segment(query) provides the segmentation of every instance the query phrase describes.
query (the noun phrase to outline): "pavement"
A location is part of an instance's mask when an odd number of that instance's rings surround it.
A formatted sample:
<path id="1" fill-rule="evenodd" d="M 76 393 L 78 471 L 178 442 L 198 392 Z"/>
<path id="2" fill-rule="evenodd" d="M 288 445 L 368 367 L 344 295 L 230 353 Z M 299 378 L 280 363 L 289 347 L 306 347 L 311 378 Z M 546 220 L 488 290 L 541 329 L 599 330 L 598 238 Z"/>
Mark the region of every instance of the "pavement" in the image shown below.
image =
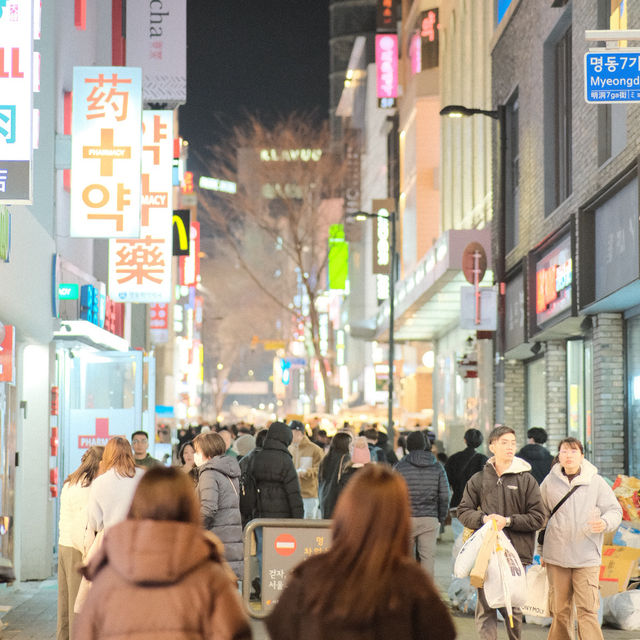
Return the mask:
<path id="1" fill-rule="evenodd" d="M 57 600 L 57 580 L 55 576 L 43 581 L 16 582 L 11 585 L 0 585 L 0 640 L 54 640 L 56 632 Z M 451 552 L 453 542 L 451 532 L 449 528 L 438 542 L 435 573 L 435 581 L 445 602 L 449 601 L 446 591 L 450 581 L 452 561 Z M 476 638 L 473 616 L 452 611 L 460 640 Z M 640 631 L 623 631 L 604 626 L 603 633 L 605 640 L 640 640 Z M 542 640 L 547 638 L 548 628 L 525 623 L 522 636 L 523 640 Z M 262 621 L 252 619 L 252 627 L 255 640 L 270 640 Z M 504 626 L 499 626 L 498 640 L 506 640 L 507 636 Z"/>

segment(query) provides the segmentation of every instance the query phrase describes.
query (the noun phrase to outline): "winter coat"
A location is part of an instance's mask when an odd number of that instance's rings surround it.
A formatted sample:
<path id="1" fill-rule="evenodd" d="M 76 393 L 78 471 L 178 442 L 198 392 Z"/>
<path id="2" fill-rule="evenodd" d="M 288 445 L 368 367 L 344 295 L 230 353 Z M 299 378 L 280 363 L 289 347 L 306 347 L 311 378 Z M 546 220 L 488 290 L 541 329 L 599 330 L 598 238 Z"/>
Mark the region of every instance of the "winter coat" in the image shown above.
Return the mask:
<path id="1" fill-rule="evenodd" d="M 312 557 L 297 567 L 289 576 L 288 583 L 273 612 L 266 620 L 266 625 L 272 640 L 388 640 L 411 640 L 432 638 L 440 640 L 451 640 L 456 637 L 456 631 L 449 611 L 440 598 L 432 581 L 416 562 L 408 560 L 397 568 L 392 575 L 392 592 L 398 606 L 391 611 L 382 603 L 379 612 L 369 624 L 359 625 L 348 620 L 338 622 L 325 614 L 318 615 L 311 612 L 305 594 L 305 587 L 317 580 L 317 569 L 323 561 L 323 555 Z M 363 586 L 363 597 L 366 597 L 366 586 Z"/>
<path id="2" fill-rule="evenodd" d="M 238 578 L 242 579 L 243 567 L 243 553 L 242 526 L 239 505 L 239 486 L 240 468 L 236 459 L 226 455 L 211 458 L 198 468 L 198 482 L 197 489 L 200 501 L 202 521 L 204 528 L 216 534 L 225 546 L 225 556 Z"/>
<path id="3" fill-rule="evenodd" d="M 423 450 L 415 450 L 410 452 L 399 462 L 393 468 L 404 477 L 408 487 L 413 517 L 436 517 L 442 524 L 447 517 L 449 506 L 449 487 L 443 467 L 431 452 Z"/>
<path id="4" fill-rule="evenodd" d="M 542 527 L 545 521 L 545 514 L 538 484 L 533 476 L 529 472 L 531 467 L 527 462 L 517 457 L 513 459 L 511 466 L 501 476 L 497 474 L 492 456 L 481 472 L 475 474 L 466 485 L 462 499 L 458 506 L 457 517 L 464 526 L 474 530 L 479 529 L 483 524 L 482 520 L 484 516 L 494 513 L 511 518 L 511 525 L 502 529 L 510 540 L 524 565 L 531 564 L 535 547 L 535 532 Z"/>
<path id="5" fill-rule="evenodd" d="M 343 454 L 336 451 L 330 450 L 323 459 L 320 464 L 319 473 L 319 501 L 322 517 L 328 519 L 332 517 L 333 512 L 340 491 L 339 482 L 343 471 L 350 460 L 350 457 L 348 453 Z"/>
<path id="6" fill-rule="evenodd" d="M 532 467 L 531 472 L 540 485 L 549 472 L 553 462 L 553 456 L 546 448 L 539 444 L 526 444 L 516 455 L 528 462 Z"/>
<path id="7" fill-rule="evenodd" d="M 93 584 L 82 610 L 75 616 L 72 640 L 197 640 L 243 640 L 251 638 L 251 631 L 232 575 L 225 563 L 217 560 L 222 554 L 219 541 L 196 525 L 182 522 L 146 520 L 127 520 L 110 529 L 105 536 L 103 545 L 84 571 Z"/>
<path id="8" fill-rule="evenodd" d="M 451 508 L 457 507 L 462 497 L 467 481 L 476 473 L 482 470 L 487 460 L 486 456 L 480 453 L 477 453 L 473 447 L 469 446 L 463 450 L 452 454 L 445 463 L 445 469 L 452 492 L 450 503 Z"/>
<path id="9" fill-rule="evenodd" d="M 305 434 L 302 439 L 298 444 L 291 444 L 288 448 L 297 471 L 301 489 L 301 494 L 303 498 L 313 498 L 318 497 L 318 471 L 320 463 L 324 455 L 323 449 L 313 443 Z"/>
<path id="10" fill-rule="evenodd" d="M 606 532 L 613 531 L 619 526 L 622 516 L 622 510 L 613 491 L 606 482 L 597 472 L 597 468 L 586 460 L 582 460 L 580 474 L 571 481 L 563 473 L 560 463 L 555 464 L 541 486 L 542 499 L 547 517 L 556 504 L 565 496 L 572 487 L 578 485 L 578 489 L 567 499 L 547 522 L 542 555 L 544 562 L 569 568 L 577 568 L 601 565 L 601 555 L 604 533 L 584 533 L 583 529 L 591 518 L 591 512 L 596 506 L 600 511 L 600 516 L 606 523 Z"/>
<path id="11" fill-rule="evenodd" d="M 59 534 L 58 545 L 74 548 L 80 552 L 84 552 L 84 538 L 88 517 L 87 511 L 89 496 L 89 487 L 83 487 L 81 483 L 64 482 L 60 497 Z"/>
<path id="12" fill-rule="evenodd" d="M 261 518 L 292 518 L 303 519 L 304 513 L 300 485 L 294 464 L 288 447 L 292 439 L 291 430 L 285 425 L 274 423 L 270 428 L 262 450 L 256 450 L 253 456 L 253 475 L 260 493 L 259 506 L 259 513 Z"/>

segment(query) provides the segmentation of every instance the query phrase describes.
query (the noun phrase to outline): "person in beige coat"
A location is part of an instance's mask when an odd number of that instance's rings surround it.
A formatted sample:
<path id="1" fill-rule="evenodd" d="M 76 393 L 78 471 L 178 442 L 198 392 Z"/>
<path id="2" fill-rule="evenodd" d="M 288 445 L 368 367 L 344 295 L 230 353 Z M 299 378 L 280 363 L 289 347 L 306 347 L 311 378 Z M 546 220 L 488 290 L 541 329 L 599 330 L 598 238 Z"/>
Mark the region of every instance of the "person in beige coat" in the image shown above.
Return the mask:
<path id="1" fill-rule="evenodd" d="M 304 519 L 314 519 L 318 517 L 318 476 L 320 463 L 324 455 L 323 450 L 308 438 L 304 424 L 294 419 L 290 424 L 293 440 L 289 448 L 299 479 L 304 507 Z"/>
<path id="2" fill-rule="evenodd" d="M 175 640 L 246 640 L 252 637 L 250 626 L 243 610 L 234 574 L 224 560 L 222 545 L 214 535 L 200 529 L 200 511 L 191 480 L 180 470 L 159 467 L 148 470 L 138 485 L 127 519 L 109 529 L 98 552 L 84 569 L 84 574 L 93 584 L 81 612 L 75 617 L 72 640 L 98 640 L 135 638 L 141 640 L 164 638 Z"/>

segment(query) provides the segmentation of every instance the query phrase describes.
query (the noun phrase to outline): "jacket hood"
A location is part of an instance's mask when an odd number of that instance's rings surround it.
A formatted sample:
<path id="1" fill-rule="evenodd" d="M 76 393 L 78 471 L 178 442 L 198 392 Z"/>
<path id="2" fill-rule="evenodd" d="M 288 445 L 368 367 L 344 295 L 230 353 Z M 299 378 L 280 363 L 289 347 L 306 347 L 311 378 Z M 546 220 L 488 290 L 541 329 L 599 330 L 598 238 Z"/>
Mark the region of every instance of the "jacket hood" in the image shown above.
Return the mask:
<path id="1" fill-rule="evenodd" d="M 425 450 L 415 450 L 408 453 L 405 459 L 411 464 L 418 467 L 426 467 L 431 466 L 436 463 L 436 459 L 434 455 L 430 452 Z"/>
<path id="2" fill-rule="evenodd" d="M 270 425 L 265 442 L 265 446 L 270 440 L 275 440 L 283 444 L 287 447 L 292 443 L 292 432 L 288 425 L 281 422 L 275 422 Z"/>
<path id="3" fill-rule="evenodd" d="M 551 453 L 540 444 L 527 444 L 520 450 L 519 454 L 525 454 L 529 458 L 535 460 L 547 460 Z"/>
<path id="4" fill-rule="evenodd" d="M 580 474 L 573 479 L 573 484 L 589 484 L 595 475 L 597 475 L 598 471 L 597 467 L 584 458 L 580 466 Z M 568 484 L 568 479 L 564 474 L 560 462 L 553 465 L 550 473 L 562 479 Z"/>
<path id="5" fill-rule="evenodd" d="M 531 471 L 531 466 L 528 462 L 521 458 L 514 456 L 514 457 L 510 466 L 502 475 L 509 473 L 515 474 L 520 473 Z M 489 464 L 495 469 L 495 456 L 493 456 L 486 462 Z"/>
<path id="6" fill-rule="evenodd" d="M 144 520 L 125 520 L 111 528 L 105 535 L 102 545 L 85 570 L 86 575 L 91 581 L 106 563 L 127 582 L 146 584 L 166 584 L 175 583 L 210 557 L 223 557 L 224 553 L 221 549 L 221 543 L 213 536 L 208 536 L 195 524 L 170 521 Z"/>
<path id="7" fill-rule="evenodd" d="M 213 458 L 204 463 L 199 469 L 199 473 L 206 469 L 213 469 L 231 478 L 239 477 L 241 474 L 240 468 L 237 459 L 227 455 L 221 455 Z"/>

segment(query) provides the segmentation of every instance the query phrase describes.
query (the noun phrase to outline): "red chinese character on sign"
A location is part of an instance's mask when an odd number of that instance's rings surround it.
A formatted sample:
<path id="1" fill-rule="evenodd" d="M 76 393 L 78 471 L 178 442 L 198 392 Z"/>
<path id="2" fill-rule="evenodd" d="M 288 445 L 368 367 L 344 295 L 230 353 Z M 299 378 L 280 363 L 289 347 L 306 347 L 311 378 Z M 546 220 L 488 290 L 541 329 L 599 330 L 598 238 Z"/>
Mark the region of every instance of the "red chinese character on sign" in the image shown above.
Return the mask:
<path id="1" fill-rule="evenodd" d="M 119 248 L 116 253 L 118 258 L 116 266 L 116 273 L 124 276 L 117 281 L 121 284 L 135 279 L 137 284 L 142 284 L 145 279 L 157 283 L 161 283 L 163 278 L 158 278 L 157 274 L 163 274 L 165 264 L 163 253 L 157 245 L 162 245 L 164 239 L 154 239 L 148 236 L 142 239 L 126 240 L 117 240 Z"/>
<path id="2" fill-rule="evenodd" d="M 97 78 L 89 78 L 85 79 L 85 83 L 95 83 L 87 99 L 87 119 L 93 119 L 106 116 L 105 111 L 107 107 L 111 108 L 116 115 L 116 120 L 121 121 L 126 120 L 128 111 L 128 99 L 129 95 L 128 91 L 118 91 L 118 84 L 131 84 L 132 80 L 118 77 L 118 73 L 113 73 L 111 78 L 106 78 L 101 72 Z M 105 85 L 111 85 L 106 91 Z"/>
<path id="3" fill-rule="evenodd" d="M 426 17 L 423 19 L 421 27 L 421 36 L 428 39 L 431 43 L 435 41 L 435 35 L 436 15 L 434 11 L 429 11 Z"/>

